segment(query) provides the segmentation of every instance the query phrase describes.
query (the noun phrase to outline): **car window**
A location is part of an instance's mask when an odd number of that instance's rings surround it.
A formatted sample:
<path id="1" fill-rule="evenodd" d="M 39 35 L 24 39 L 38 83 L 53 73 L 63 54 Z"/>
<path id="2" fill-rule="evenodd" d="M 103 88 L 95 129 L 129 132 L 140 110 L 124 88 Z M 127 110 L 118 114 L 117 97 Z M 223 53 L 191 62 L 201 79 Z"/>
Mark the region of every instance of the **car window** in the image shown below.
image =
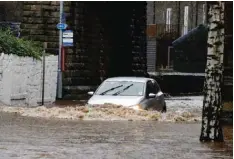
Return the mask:
<path id="1" fill-rule="evenodd" d="M 156 93 L 156 90 L 153 83 L 150 81 L 148 81 L 147 84 L 147 95 L 150 93 Z"/>
<path id="2" fill-rule="evenodd" d="M 160 90 L 159 86 L 156 81 L 148 81 L 147 84 L 147 96 L 150 92 L 151 93 L 157 94 Z"/>
<path id="3" fill-rule="evenodd" d="M 97 95 L 108 95 L 125 96 L 143 96 L 144 93 L 144 89 L 145 85 L 143 82 L 139 82 L 123 81 L 105 81 L 95 93 Z"/>
<path id="4" fill-rule="evenodd" d="M 152 81 L 154 86 L 153 86 L 157 94 L 160 90 L 160 88 L 157 82 L 156 81 Z"/>

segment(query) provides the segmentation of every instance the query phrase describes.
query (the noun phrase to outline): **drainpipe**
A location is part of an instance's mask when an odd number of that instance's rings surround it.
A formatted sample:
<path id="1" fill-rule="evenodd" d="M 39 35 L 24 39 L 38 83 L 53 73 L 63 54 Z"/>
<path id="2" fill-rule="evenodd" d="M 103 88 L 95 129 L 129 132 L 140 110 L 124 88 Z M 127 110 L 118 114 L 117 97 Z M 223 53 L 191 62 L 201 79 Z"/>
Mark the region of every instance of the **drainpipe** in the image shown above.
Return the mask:
<path id="1" fill-rule="evenodd" d="M 196 5 L 196 15 L 195 19 L 196 17 L 195 22 L 195 28 L 198 24 L 198 3 L 199 2 L 195 1 Z"/>
<path id="2" fill-rule="evenodd" d="M 153 24 L 155 24 L 156 17 L 155 14 L 156 4 L 154 0 L 153 5 Z"/>
<path id="3" fill-rule="evenodd" d="M 180 1 L 178 1 L 178 14 L 177 12 L 178 16 L 177 14 L 178 18 L 177 30 L 178 38 L 180 35 L 180 15 L 181 17 L 180 10 Z"/>

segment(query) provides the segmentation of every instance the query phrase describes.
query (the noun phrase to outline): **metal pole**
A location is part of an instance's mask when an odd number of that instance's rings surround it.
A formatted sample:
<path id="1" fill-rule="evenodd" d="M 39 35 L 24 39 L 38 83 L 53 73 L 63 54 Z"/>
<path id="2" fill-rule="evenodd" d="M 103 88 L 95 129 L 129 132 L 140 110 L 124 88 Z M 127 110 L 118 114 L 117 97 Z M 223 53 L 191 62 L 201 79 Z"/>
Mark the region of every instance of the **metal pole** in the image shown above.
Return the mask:
<path id="1" fill-rule="evenodd" d="M 45 41 L 44 45 L 43 56 L 43 71 L 42 84 L 42 105 L 44 105 L 44 97 L 45 83 L 45 49 L 47 48 L 47 44 Z"/>
<path id="2" fill-rule="evenodd" d="M 59 33 L 59 49 L 58 64 L 58 74 L 57 89 L 57 98 L 60 98 L 61 100 L 62 96 L 62 78 L 61 63 L 61 56 L 62 40 L 62 30 L 60 30 Z M 63 1 L 60 1 L 60 23 L 62 23 L 63 6 Z"/>
<path id="3" fill-rule="evenodd" d="M 170 46 L 168 48 L 168 57 L 167 66 L 169 70 L 170 66 L 170 60 L 171 56 L 170 58 L 171 50 L 171 49 L 174 47 Z"/>
<path id="4" fill-rule="evenodd" d="M 42 99 L 41 103 L 42 107 L 44 104 L 44 87 L 45 81 L 44 83 L 45 79 L 45 45 L 44 43 L 44 48 L 42 54 L 43 59 L 42 60 L 42 97 L 41 101 Z M 43 11 L 42 7 L 42 3 L 40 0 L 40 12 L 41 20 L 43 20 L 42 11 Z"/>

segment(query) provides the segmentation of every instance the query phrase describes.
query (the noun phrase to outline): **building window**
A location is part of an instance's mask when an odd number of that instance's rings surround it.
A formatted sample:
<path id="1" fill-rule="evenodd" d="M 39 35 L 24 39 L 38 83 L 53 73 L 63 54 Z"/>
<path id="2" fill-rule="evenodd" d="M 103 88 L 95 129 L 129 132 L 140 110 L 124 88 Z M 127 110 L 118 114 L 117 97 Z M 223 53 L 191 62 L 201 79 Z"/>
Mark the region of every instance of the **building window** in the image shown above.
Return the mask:
<path id="1" fill-rule="evenodd" d="M 170 33 L 171 27 L 171 14 L 172 8 L 167 8 L 166 15 L 166 31 L 169 31 Z"/>
<path id="2" fill-rule="evenodd" d="M 183 31 L 183 35 L 187 34 L 188 30 L 188 22 L 189 18 L 188 20 L 189 14 L 189 8 L 190 7 L 186 6 L 184 8 L 184 24 Z"/>

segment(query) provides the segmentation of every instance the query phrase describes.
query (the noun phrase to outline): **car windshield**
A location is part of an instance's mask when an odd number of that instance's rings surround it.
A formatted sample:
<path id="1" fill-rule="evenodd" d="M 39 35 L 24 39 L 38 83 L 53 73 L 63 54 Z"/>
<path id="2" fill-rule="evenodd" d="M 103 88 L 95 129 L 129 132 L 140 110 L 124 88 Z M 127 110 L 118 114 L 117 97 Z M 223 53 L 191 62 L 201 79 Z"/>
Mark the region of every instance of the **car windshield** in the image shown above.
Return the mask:
<path id="1" fill-rule="evenodd" d="M 124 96 L 142 96 L 144 92 L 144 83 L 142 82 L 123 81 L 122 81 L 105 81 L 95 93 L 97 95 L 107 95 Z"/>

